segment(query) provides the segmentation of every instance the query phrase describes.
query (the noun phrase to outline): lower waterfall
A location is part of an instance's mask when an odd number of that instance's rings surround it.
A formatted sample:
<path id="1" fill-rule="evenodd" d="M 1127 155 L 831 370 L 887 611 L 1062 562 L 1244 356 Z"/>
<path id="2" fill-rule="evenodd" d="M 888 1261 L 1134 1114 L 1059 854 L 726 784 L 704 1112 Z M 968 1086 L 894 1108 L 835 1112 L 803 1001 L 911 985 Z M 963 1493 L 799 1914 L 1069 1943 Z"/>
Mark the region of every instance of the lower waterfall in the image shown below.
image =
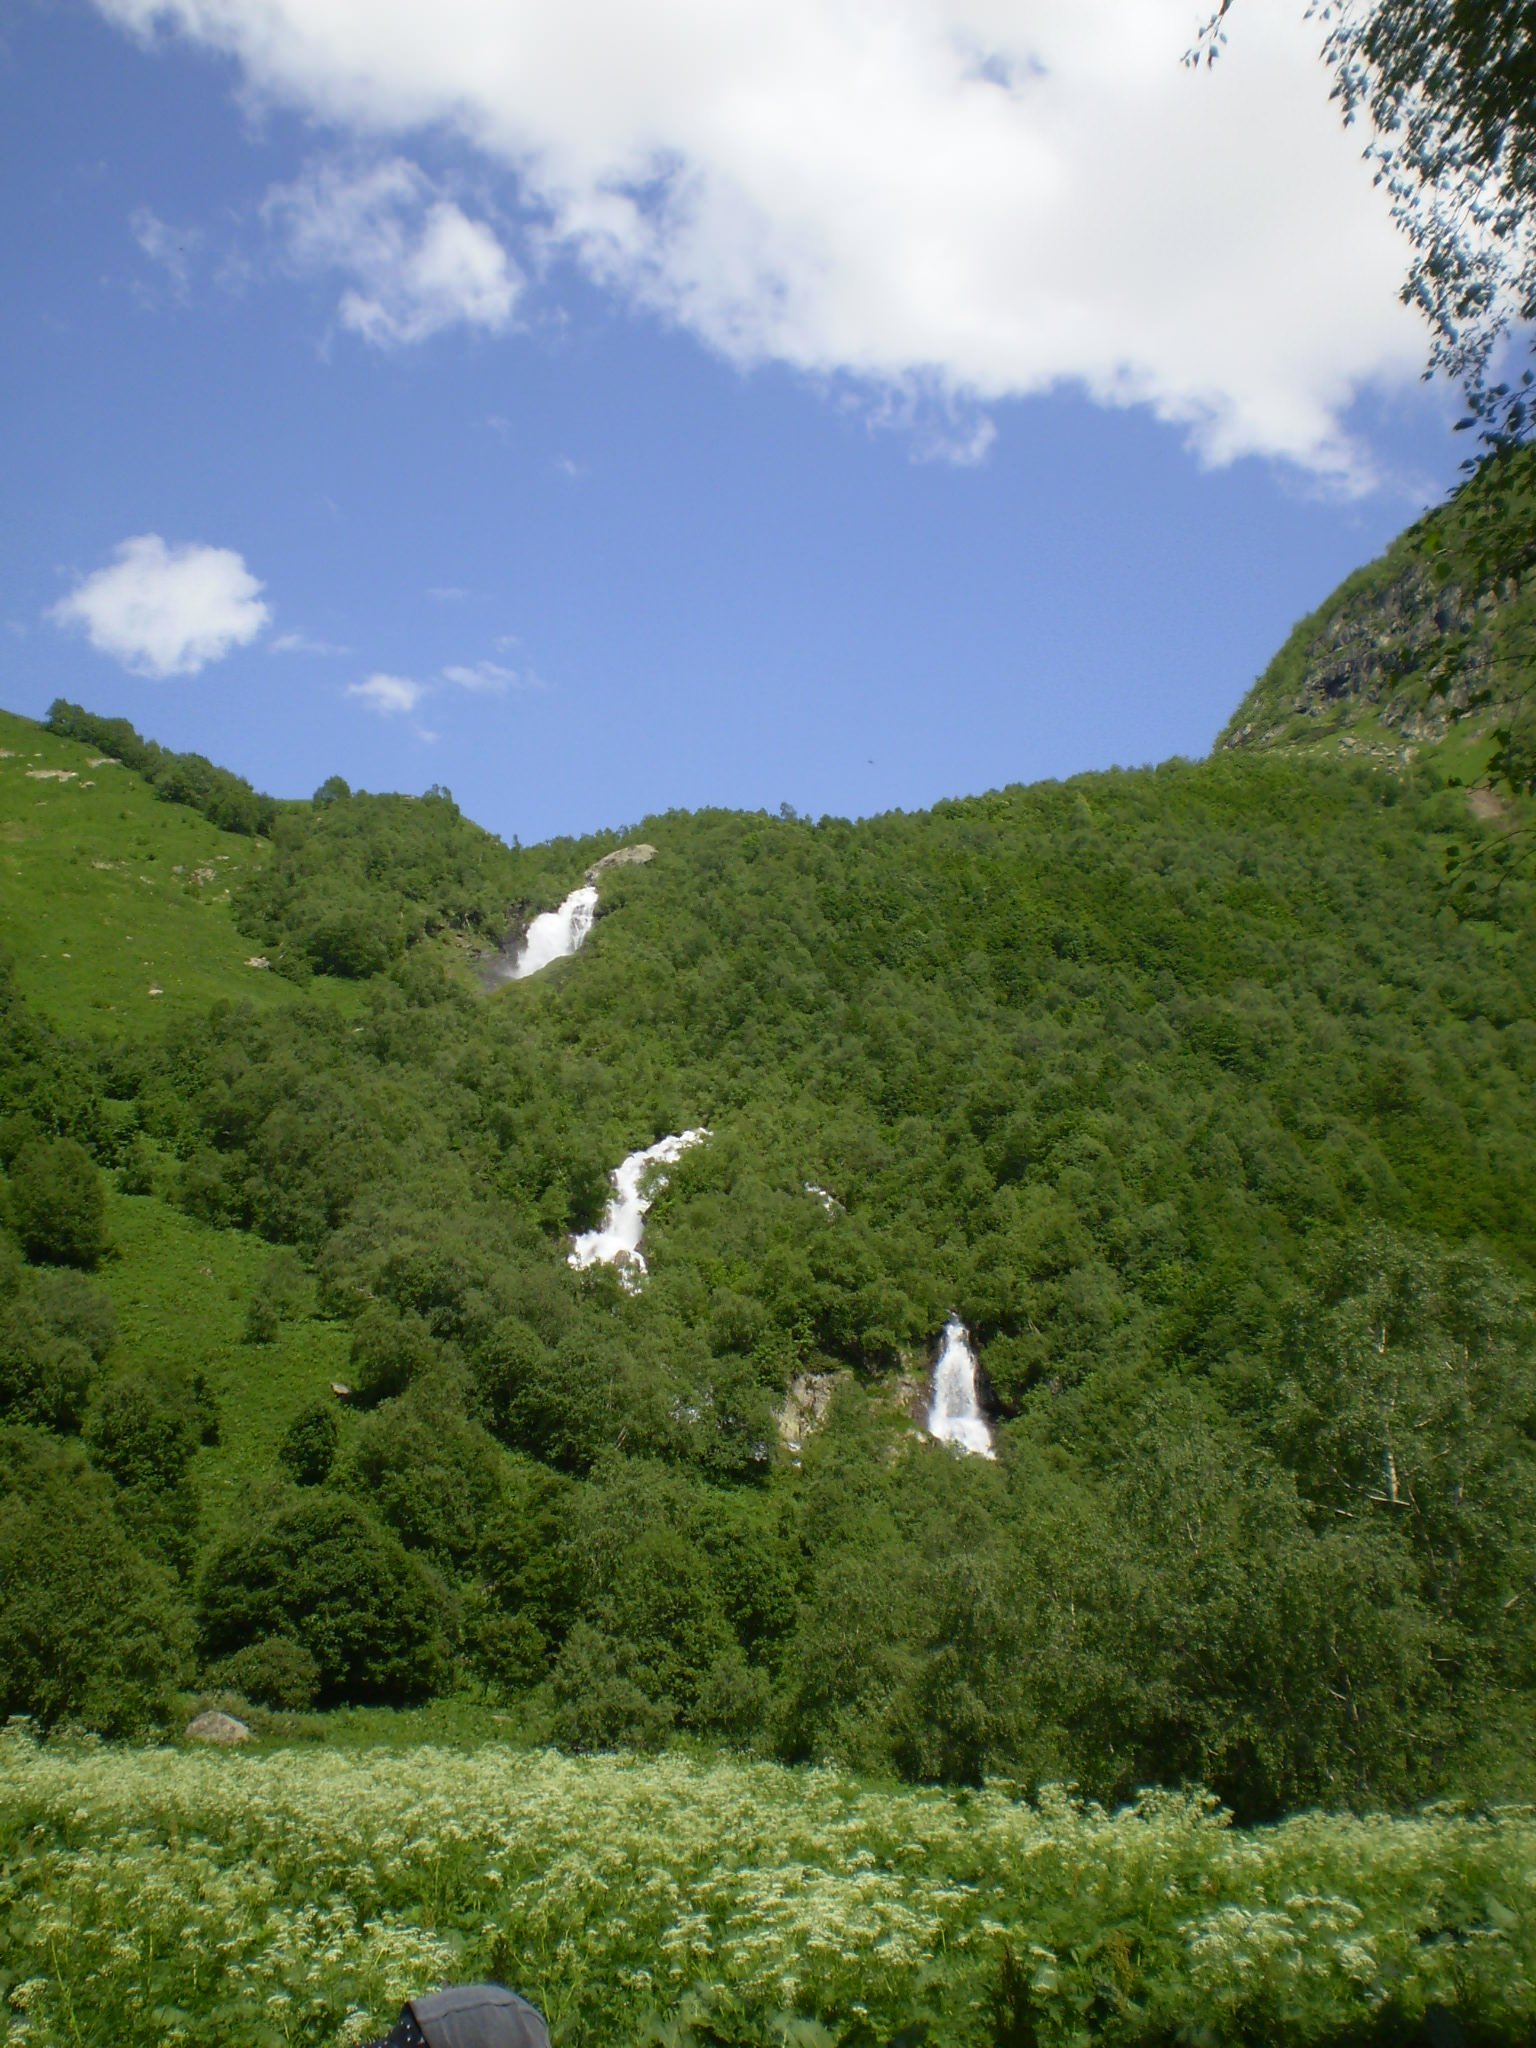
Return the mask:
<path id="1" fill-rule="evenodd" d="M 976 1356 L 964 1326 L 953 1316 L 945 1327 L 943 1347 L 934 1369 L 927 1429 L 934 1438 L 957 1445 L 964 1452 L 993 1459 L 992 1434 L 979 1406 Z"/>

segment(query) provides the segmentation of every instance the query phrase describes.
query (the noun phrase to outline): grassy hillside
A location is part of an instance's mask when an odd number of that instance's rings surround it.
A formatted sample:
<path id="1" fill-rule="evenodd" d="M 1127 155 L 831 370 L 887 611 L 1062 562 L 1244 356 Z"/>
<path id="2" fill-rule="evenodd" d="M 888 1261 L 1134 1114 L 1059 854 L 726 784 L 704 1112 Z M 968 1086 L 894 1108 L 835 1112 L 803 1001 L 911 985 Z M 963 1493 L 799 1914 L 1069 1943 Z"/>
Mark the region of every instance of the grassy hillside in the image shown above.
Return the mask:
<path id="1" fill-rule="evenodd" d="M 202 1374 L 218 1407 L 219 1440 L 200 1447 L 192 1466 L 209 1532 L 221 1531 L 242 1515 L 251 1488 L 274 1470 L 277 1445 L 293 1416 L 318 1399 L 331 1399 L 330 1385 L 347 1377 L 347 1334 L 343 1325 L 313 1315 L 313 1282 L 302 1281 L 298 1300 L 268 1342 L 252 1343 L 247 1334 L 249 1303 L 259 1294 L 274 1254 L 253 1234 L 215 1228 L 154 1196 L 117 1194 L 108 1203 L 108 1229 L 115 1255 L 103 1266 L 100 1283 L 111 1301 L 118 1331 L 113 1366 L 123 1376 L 164 1374 L 183 1381 Z"/>
<path id="2" fill-rule="evenodd" d="M 257 950 L 236 928 L 229 909 L 233 890 L 268 857 L 266 842 L 219 831 L 183 805 L 160 800 L 140 776 L 86 745 L 56 736 L 33 722 L 0 711 L 0 943 L 13 957 L 20 987 L 42 1012 L 72 1030 L 103 1029 L 132 1033 L 151 1029 L 155 1008 L 188 1015 L 216 1000 L 282 1001 L 289 991 L 248 962 Z"/>

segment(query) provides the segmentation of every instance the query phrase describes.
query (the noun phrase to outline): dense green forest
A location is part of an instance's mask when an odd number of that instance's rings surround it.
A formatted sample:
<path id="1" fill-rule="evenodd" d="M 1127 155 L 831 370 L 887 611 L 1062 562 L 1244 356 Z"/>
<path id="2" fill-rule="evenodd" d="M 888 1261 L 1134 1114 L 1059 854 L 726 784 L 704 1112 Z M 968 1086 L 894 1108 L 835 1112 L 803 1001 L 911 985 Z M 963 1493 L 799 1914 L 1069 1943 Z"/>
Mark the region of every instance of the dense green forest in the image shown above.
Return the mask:
<path id="1" fill-rule="evenodd" d="M 1536 1665 L 1536 965 L 1532 891 L 1508 817 L 1479 820 L 1434 750 L 1394 769 L 1277 746 L 991 794 L 870 820 L 672 812 L 592 840 L 508 849 L 465 820 L 444 790 L 414 800 L 325 785 L 310 803 L 280 803 L 64 704 L 44 728 L 5 718 L 0 1120 L 6 1230 L 0 1258 L 0 1711 L 119 1734 L 158 1727 L 198 1692 L 276 1715 L 471 1693 L 566 1749 L 657 1748 L 678 1737 L 924 1781 L 1072 1781 L 1096 1797 L 1200 1781 L 1248 1820 L 1301 1807 L 1527 1793 Z M 647 1218 L 645 1285 L 567 1264 L 570 1235 L 600 1222 L 618 1161 L 667 1134 L 703 1127 Z M 528 980 L 488 989 L 475 963 L 633 838 L 656 858 L 602 872 L 598 921 L 582 951 Z M 997 1461 L 957 1456 L 921 1430 L 928 1370 L 950 1315 L 972 1332 L 996 1429 Z"/>

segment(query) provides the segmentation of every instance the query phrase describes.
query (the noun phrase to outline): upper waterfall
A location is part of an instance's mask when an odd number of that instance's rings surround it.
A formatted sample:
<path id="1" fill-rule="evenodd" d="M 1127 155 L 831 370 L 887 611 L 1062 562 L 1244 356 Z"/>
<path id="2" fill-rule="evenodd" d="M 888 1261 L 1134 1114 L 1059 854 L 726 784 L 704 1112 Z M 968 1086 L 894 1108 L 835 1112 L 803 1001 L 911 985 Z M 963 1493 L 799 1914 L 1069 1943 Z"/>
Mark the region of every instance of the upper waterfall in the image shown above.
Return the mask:
<path id="1" fill-rule="evenodd" d="M 598 899 L 597 888 L 588 881 L 569 894 L 556 910 L 542 913 L 531 921 L 506 978 L 513 980 L 527 978 L 558 959 L 572 955 L 581 947 L 592 927 Z"/>
<path id="2" fill-rule="evenodd" d="M 712 1135 L 705 1127 L 662 1138 L 650 1147 L 632 1153 L 609 1175 L 614 1191 L 599 1229 L 574 1236 L 567 1263 L 580 1270 L 599 1262 L 615 1264 L 621 1284 L 630 1292 L 636 1292 L 647 1266 L 640 1248 L 644 1217 L 656 1193 L 666 1185 L 666 1176 L 654 1169 L 677 1160 L 683 1152 Z"/>
<path id="3" fill-rule="evenodd" d="M 992 1434 L 979 1406 L 976 1356 L 964 1326 L 953 1316 L 945 1327 L 943 1347 L 934 1369 L 928 1427 L 933 1438 L 953 1443 L 966 1452 L 993 1459 Z"/>

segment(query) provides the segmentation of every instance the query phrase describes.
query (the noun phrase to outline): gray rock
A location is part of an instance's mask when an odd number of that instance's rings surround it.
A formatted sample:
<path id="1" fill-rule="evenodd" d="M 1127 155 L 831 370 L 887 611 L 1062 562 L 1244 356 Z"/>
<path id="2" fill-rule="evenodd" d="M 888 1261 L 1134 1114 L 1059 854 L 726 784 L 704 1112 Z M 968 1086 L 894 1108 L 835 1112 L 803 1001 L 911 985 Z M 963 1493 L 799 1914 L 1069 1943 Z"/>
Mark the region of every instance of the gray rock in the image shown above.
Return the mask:
<path id="1" fill-rule="evenodd" d="M 802 1373 L 793 1379 L 776 1419 L 779 1440 L 792 1455 L 798 1455 L 804 1439 L 822 1426 L 825 1421 L 837 1384 L 849 1377 L 845 1372 Z"/>
<path id="2" fill-rule="evenodd" d="M 247 1725 L 229 1714 L 216 1710 L 208 1710 L 198 1714 L 186 1726 L 185 1733 L 186 1739 L 228 1746 L 252 1740 L 252 1733 Z"/>
<path id="3" fill-rule="evenodd" d="M 636 843 L 613 851 L 598 860 L 586 871 L 585 880 L 594 885 L 599 875 L 609 868 L 617 866 L 647 864 L 657 856 L 655 847 L 645 843 Z"/>

